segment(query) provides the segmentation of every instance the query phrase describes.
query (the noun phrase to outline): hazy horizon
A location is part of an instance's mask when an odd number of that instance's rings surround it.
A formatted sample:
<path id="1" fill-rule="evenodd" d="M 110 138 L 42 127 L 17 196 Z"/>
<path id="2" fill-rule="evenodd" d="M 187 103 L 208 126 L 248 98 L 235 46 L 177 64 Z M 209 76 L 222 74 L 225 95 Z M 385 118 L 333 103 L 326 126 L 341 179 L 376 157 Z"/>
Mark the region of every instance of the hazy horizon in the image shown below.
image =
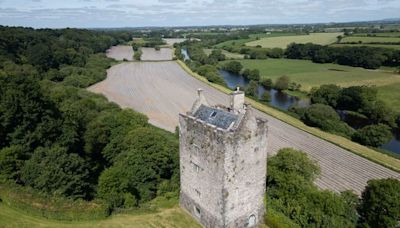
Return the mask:
<path id="1" fill-rule="evenodd" d="M 67 2 L 58 0 L 51 1 L 41 0 L 0 0 L 0 24 L 10 26 L 22 26 L 38 28 L 62 28 L 67 27 L 90 28 L 146 27 L 202 26 L 217 25 L 243 25 L 266 24 L 301 24 L 339 22 L 368 21 L 399 17 L 400 7 L 400 1 L 392 0 L 359 0 L 353 1 L 337 0 L 275 0 L 264 2 L 253 0 L 206 0 L 202 1 L 186 0 L 148 0 L 148 2 L 123 0 L 72 0 Z"/>

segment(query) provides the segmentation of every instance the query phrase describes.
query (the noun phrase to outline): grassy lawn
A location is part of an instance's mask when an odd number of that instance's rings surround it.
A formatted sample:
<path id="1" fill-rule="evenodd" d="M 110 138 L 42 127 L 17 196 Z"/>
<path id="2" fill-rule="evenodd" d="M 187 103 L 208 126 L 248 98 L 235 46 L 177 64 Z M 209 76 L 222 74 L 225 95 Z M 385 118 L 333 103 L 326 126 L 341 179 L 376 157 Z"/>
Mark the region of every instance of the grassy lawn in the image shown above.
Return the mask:
<path id="1" fill-rule="evenodd" d="M 400 38 L 396 37 L 363 37 L 349 36 L 344 38 L 343 38 L 341 42 L 343 43 L 348 42 L 358 42 L 360 41 L 364 43 L 378 42 L 383 43 L 396 42 L 400 42 Z"/>
<path id="2" fill-rule="evenodd" d="M 140 228 L 145 227 L 159 227 L 172 228 L 179 227 L 183 228 L 190 227 L 201 227 L 189 214 L 181 209 L 177 205 L 171 208 L 163 209 L 153 213 L 145 213 L 141 214 L 129 213 L 115 215 L 103 220 L 99 220 L 75 222 L 65 221 L 51 220 L 26 214 L 26 213 L 10 207 L 4 203 L 0 203 L 0 227 L 75 227 L 136 227 Z"/>
<path id="3" fill-rule="evenodd" d="M 337 38 L 336 37 L 340 35 L 342 35 L 342 33 L 312 33 L 308 35 L 289 36 L 273 37 L 266 37 L 259 40 L 257 40 L 246 43 L 247 46 L 255 46 L 260 45 L 265 48 L 276 48 L 274 47 L 282 48 L 286 48 L 288 44 L 295 42 L 296 43 L 309 43 L 309 42 L 317 44 L 325 45 L 330 44 L 336 42 Z"/>
<path id="4" fill-rule="evenodd" d="M 225 55 L 227 59 L 243 59 L 244 57 L 244 55 L 236 53 L 232 53 L 225 50 L 221 49 L 222 53 L 223 54 Z M 204 51 L 207 55 L 211 54 L 211 52 L 215 49 L 204 49 Z"/>
<path id="5" fill-rule="evenodd" d="M 400 112 L 400 83 L 394 83 L 392 84 L 378 87 L 378 98 L 385 101 L 388 104 L 398 112 Z"/>
<path id="6" fill-rule="evenodd" d="M 341 44 L 333 44 L 329 46 L 336 47 L 344 47 L 348 46 L 352 47 L 363 46 L 374 47 L 387 48 L 391 49 L 400 50 L 400 45 L 396 45 L 382 44 L 345 44 L 339 43 Z"/>
<path id="7" fill-rule="evenodd" d="M 261 111 L 278 119 L 295 127 L 311 134 L 334 144 L 361 156 L 384 166 L 392 169 L 400 173 L 400 160 L 394 158 L 354 142 L 350 140 L 340 136 L 325 132 L 319 129 L 307 126 L 299 120 L 289 115 L 278 110 L 260 103 L 249 98 L 246 98 L 246 101 L 250 103 L 253 107 Z M 204 82 L 225 93 L 229 94 L 231 90 L 225 87 L 209 82 L 203 77 L 193 72 L 181 61 L 177 61 L 180 66 L 192 76 Z"/>

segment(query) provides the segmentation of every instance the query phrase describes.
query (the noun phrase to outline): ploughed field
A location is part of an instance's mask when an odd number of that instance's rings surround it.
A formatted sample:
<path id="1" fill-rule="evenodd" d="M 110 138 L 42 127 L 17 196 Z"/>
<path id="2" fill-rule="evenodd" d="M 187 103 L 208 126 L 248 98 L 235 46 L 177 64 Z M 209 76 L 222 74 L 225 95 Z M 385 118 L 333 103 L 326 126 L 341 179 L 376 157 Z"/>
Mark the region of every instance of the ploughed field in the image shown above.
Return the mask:
<path id="1" fill-rule="evenodd" d="M 197 95 L 196 89 L 201 88 L 205 90 L 205 95 L 210 104 L 229 104 L 229 96 L 190 76 L 176 62 L 170 61 L 167 62 L 132 62 L 116 65 L 109 69 L 107 79 L 90 87 L 89 90 L 98 93 L 104 94 L 107 98 L 123 107 L 128 107 L 148 115 L 150 123 L 173 132 L 178 124 L 178 113 L 189 111 Z M 400 174 L 352 153 L 330 143 L 256 110 L 256 114 L 269 120 L 269 137 L 267 147 L 269 155 L 275 154 L 281 148 L 290 147 L 302 150 L 319 163 L 322 172 L 320 177 L 316 180 L 316 185 L 323 189 L 328 189 L 338 192 L 351 189 L 360 194 L 369 179 L 377 179 L 391 177 L 400 178 Z"/>
<path id="2" fill-rule="evenodd" d="M 172 60 L 172 49 L 168 48 L 161 48 L 158 51 L 153 48 L 141 48 L 142 53 L 141 60 L 146 61 L 159 61 Z"/>
<path id="3" fill-rule="evenodd" d="M 133 60 L 133 54 L 134 54 L 132 46 L 126 45 L 117 45 L 119 46 L 114 46 L 107 50 L 107 54 L 106 52 L 107 57 L 112 58 L 116 60 L 121 61 L 125 59 L 130 61 Z"/>

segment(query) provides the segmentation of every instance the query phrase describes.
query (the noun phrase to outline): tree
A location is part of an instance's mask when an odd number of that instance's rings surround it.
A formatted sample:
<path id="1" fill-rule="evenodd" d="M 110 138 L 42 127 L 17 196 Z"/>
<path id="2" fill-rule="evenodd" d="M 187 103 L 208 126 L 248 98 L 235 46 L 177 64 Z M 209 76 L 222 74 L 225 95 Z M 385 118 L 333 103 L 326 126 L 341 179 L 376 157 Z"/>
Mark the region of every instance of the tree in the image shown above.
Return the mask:
<path id="1" fill-rule="evenodd" d="M 279 91 L 287 90 L 289 86 L 290 80 L 288 76 L 283 76 L 279 77 L 275 83 L 275 84 L 274 88 Z"/>
<path id="2" fill-rule="evenodd" d="M 251 80 L 246 88 L 245 92 L 246 94 L 247 95 L 252 97 L 256 97 L 257 99 L 258 93 L 258 83 L 255 81 Z"/>
<path id="3" fill-rule="evenodd" d="M 266 89 L 271 89 L 273 87 L 273 83 L 271 79 L 267 78 L 269 79 L 266 79 L 261 82 L 262 86 Z"/>
<path id="4" fill-rule="evenodd" d="M 335 108 L 337 105 L 337 101 L 340 95 L 341 89 L 339 86 L 332 84 L 328 84 L 330 85 L 322 85 L 316 90 L 311 93 L 311 98 L 310 96 L 311 101 L 313 104 L 318 103 L 328 105 Z"/>
<path id="5" fill-rule="evenodd" d="M 54 195 L 58 195 L 76 198 L 89 198 L 92 187 L 89 180 L 90 177 L 89 168 L 83 159 L 76 154 L 68 153 L 66 148 L 56 146 L 51 148 L 43 148 L 43 147 L 36 149 L 32 157 L 25 164 L 21 173 L 21 178 L 25 184 L 44 192 Z"/>
<path id="6" fill-rule="evenodd" d="M 268 102 L 270 102 L 271 98 L 270 93 L 267 91 L 266 91 L 262 94 L 261 99 L 261 101 Z"/>
<path id="7" fill-rule="evenodd" d="M 387 125 L 382 124 L 378 124 L 376 125 L 369 125 L 364 127 L 360 129 L 352 136 L 352 140 L 368 146 L 378 147 L 388 142 L 389 142 L 392 137 L 392 135 L 390 129 Z"/>
<path id="8" fill-rule="evenodd" d="M 254 69 L 250 71 L 249 74 L 248 78 L 251 80 L 258 81 L 260 80 L 260 71 L 258 69 Z"/>
<path id="9" fill-rule="evenodd" d="M 141 60 L 142 52 L 143 51 L 139 50 L 134 52 L 134 56 L 133 56 L 135 60 L 140 61 Z"/>
<path id="10" fill-rule="evenodd" d="M 231 61 L 227 63 L 226 63 L 224 67 L 224 69 L 232 73 L 239 74 L 240 74 L 241 71 L 243 67 L 241 63 L 238 61 Z"/>
<path id="11" fill-rule="evenodd" d="M 367 227 L 396 227 L 399 225 L 400 217 L 400 181 L 392 178 L 387 178 L 389 179 L 373 180 L 368 181 L 368 184 L 362 194 L 362 198 L 361 203 L 358 209 L 360 216 L 360 225 Z"/>

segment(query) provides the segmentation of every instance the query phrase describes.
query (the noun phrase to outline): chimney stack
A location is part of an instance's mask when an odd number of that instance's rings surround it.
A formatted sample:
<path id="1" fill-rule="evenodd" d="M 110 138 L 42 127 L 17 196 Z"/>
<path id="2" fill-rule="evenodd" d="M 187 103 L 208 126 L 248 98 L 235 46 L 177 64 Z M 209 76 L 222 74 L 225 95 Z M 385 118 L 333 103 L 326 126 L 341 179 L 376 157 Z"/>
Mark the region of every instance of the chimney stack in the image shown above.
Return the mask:
<path id="1" fill-rule="evenodd" d="M 237 87 L 237 90 L 231 93 L 230 96 L 230 105 L 233 112 L 234 113 L 236 114 L 241 113 L 245 110 L 244 103 L 245 99 L 245 95 L 244 92 L 239 90 L 239 87 Z"/>

